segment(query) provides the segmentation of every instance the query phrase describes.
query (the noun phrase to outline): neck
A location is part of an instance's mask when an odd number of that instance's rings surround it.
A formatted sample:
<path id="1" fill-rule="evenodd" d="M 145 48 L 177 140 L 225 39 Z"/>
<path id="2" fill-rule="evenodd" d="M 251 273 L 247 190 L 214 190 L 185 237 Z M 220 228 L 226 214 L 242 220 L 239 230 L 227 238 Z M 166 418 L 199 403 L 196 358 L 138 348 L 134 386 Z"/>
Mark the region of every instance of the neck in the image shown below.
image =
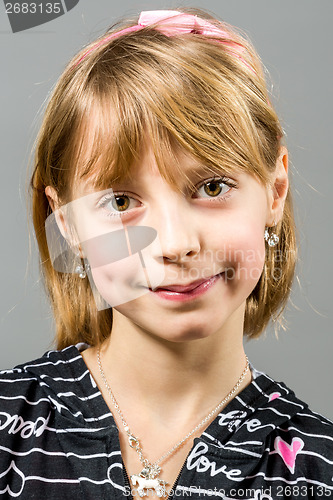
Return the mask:
<path id="1" fill-rule="evenodd" d="M 102 346 L 101 353 L 103 367 L 120 407 L 138 406 L 141 412 L 157 419 L 172 421 L 174 415 L 179 415 L 179 408 L 187 408 L 188 415 L 197 416 L 217 405 L 234 387 L 245 368 L 246 360 L 242 341 L 243 337 L 242 331 L 236 332 L 234 328 L 225 328 L 206 338 L 184 342 L 172 342 L 147 334 L 136 325 L 128 322 L 125 317 L 115 311 L 112 333 L 107 342 Z M 251 382 L 251 375 L 249 371 L 238 392 Z"/>

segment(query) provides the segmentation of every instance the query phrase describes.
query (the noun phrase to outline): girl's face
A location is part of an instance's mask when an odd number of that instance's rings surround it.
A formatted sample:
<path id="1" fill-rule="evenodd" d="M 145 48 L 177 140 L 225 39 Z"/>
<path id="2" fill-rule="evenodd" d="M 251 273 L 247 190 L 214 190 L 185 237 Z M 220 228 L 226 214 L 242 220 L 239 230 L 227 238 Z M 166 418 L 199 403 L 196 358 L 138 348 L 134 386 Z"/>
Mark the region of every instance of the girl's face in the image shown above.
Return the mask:
<path id="1" fill-rule="evenodd" d="M 256 285 L 263 270 L 265 255 L 264 231 L 266 225 L 273 224 L 270 209 L 272 202 L 271 192 L 252 176 L 246 173 L 236 173 L 232 178 L 220 174 L 208 177 L 199 162 L 184 154 L 179 158 L 183 169 L 196 187 L 194 191 L 187 185 L 181 185 L 181 192 L 177 191 L 160 176 L 151 148 L 147 146 L 140 160 L 133 168 L 135 173 L 134 180 L 112 185 L 112 193 L 103 192 L 99 197 L 96 210 L 85 217 L 83 209 L 75 219 L 80 240 L 92 242 L 85 249 L 87 259 L 96 263 L 96 255 L 104 252 L 102 239 L 97 239 L 99 221 L 103 220 L 104 234 L 126 227 L 128 236 L 129 226 L 151 228 L 157 232 L 158 237 L 144 256 L 144 264 L 138 253 L 126 265 L 126 260 L 96 266 L 92 265 L 92 276 L 97 289 L 108 304 L 114 305 L 114 321 L 121 317 L 122 322 L 164 339 L 176 342 L 207 337 L 223 328 L 242 329 L 246 300 Z M 135 290 L 128 300 L 118 305 L 112 304 L 117 290 L 114 285 L 117 276 L 125 276 L 123 280 Z M 89 186 L 81 184 L 75 198 L 84 197 L 89 191 Z"/>

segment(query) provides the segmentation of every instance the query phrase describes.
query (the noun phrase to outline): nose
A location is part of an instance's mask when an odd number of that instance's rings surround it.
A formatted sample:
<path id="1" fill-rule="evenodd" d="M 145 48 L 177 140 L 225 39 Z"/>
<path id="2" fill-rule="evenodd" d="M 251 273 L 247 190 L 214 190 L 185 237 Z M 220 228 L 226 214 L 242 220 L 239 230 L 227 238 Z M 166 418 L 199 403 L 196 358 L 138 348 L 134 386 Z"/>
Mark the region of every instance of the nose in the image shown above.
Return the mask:
<path id="1" fill-rule="evenodd" d="M 175 195 L 173 199 L 159 207 L 156 226 L 161 246 L 163 261 L 168 262 L 181 263 L 187 258 L 193 257 L 199 253 L 201 248 L 200 243 L 199 230 L 193 209 L 189 206 L 187 201 Z"/>

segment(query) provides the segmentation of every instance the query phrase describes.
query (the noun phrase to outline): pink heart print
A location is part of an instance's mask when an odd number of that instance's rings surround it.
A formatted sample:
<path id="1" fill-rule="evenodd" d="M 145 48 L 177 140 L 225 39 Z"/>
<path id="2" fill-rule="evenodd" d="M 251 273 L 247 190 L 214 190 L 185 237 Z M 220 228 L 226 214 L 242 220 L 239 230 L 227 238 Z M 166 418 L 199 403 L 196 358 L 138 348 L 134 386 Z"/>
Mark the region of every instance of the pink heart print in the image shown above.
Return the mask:
<path id="1" fill-rule="evenodd" d="M 273 401 L 273 400 L 278 398 L 281 397 L 281 393 L 277 392 L 273 392 L 275 393 L 271 393 L 269 396 L 269 402 Z"/>
<path id="2" fill-rule="evenodd" d="M 303 449 L 304 445 L 304 441 L 299 438 L 292 438 L 291 446 L 280 437 L 276 437 L 274 444 L 275 451 L 280 455 L 288 469 L 289 469 L 291 473 L 294 473 L 295 468 L 296 458 L 299 452 Z"/>

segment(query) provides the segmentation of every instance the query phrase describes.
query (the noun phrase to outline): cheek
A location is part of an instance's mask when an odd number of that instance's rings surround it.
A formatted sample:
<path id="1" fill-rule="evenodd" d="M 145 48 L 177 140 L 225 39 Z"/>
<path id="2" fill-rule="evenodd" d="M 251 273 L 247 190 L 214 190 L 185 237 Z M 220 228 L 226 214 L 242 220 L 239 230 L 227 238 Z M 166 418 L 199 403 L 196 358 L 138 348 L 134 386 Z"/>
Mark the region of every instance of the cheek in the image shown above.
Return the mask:
<path id="1" fill-rule="evenodd" d="M 265 257 L 264 225 L 263 221 L 248 217 L 241 216 L 238 220 L 234 217 L 224 224 L 223 230 L 211 232 L 210 237 L 211 245 L 214 246 L 216 254 L 224 259 L 224 264 L 229 270 L 230 275 L 237 273 L 239 277 L 244 279 L 248 278 L 251 282 L 259 280 L 264 265 Z M 221 258 L 217 259 L 221 262 Z"/>
<path id="2" fill-rule="evenodd" d="M 262 232 L 256 233 L 254 230 L 247 233 L 244 233 L 246 237 L 244 238 L 235 245 L 236 248 L 234 253 L 234 257 L 238 272 L 240 273 L 240 278 L 247 279 L 251 282 L 257 282 L 261 276 L 265 260 L 265 244 Z"/>
<path id="3" fill-rule="evenodd" d="M 100 245 L 96 245 L 94 239 L 93 244 L 85 246 L 86 253 L 91 269 L 92 282 L 104 300 L 112 307 L 129 302 L 141 296 L 149 293 L 149 288 L 154 288 L 161 284 L 164 278 L 164 266 L 162 266 L 153 258 L 152 251 L 153 244 L 128 256 L 123 244 L 123 252 L 114 252 L 114 244 L 109 247 L 105 243 L 105 238 L 108 239 L 110 235 L 104 235 Z M 123 258 L 124 253 L 127 257 Z"/>
<path id="4" fill-rule="evenodd" d="M 252 290 L 257 283 L 262 273 L 265 260 L 265 244 L 262 229 L 254 225 L 243 228 L 243 231 L 239 231 L 234 240 L 233 245 L 233 251 L 231 254 L 232 260 L 231 264 L 236 273 L 237 278 L 248 283 L 249 291 Z"/>
<path id="5" fill-rule="evenodd" d="M 145 271 L 141 264 L 138 254 L 132 256 L 113 263 L 97 267 L 91 267 L 91 274 L 93 282 L 99 293 L 108 304 L 112 307 L 129 302 L 142 295 L 147 293 L 147 279 Z"/>

